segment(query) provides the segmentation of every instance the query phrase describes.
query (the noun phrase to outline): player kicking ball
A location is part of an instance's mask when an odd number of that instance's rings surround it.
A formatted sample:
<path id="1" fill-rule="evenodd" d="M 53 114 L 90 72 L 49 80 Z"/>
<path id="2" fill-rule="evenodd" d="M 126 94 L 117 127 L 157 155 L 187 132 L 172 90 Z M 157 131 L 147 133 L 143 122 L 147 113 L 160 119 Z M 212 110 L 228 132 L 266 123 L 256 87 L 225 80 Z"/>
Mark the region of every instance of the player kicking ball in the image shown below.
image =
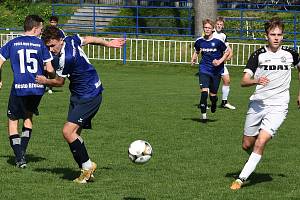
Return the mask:
<path id="1" fill-rule="evenodd" d="M 298 68 L 299 79 L 300 77 L 300 70 L 299 55 L 295 50 L 288 47 L 281 46 L 283 39 L 284 23 L 278 18 L 273 18 L 265 23 L 265 32 L 268 45 L 257 50 L 251 55 L 244 70 L 244 74 L 241 83 L 242 87 L 256 86 L 256 88 L 250 99 L 249 107 L 246 118 L 244 129 L 244 134 L 242 144 L 242 148 L 250 155 L 237 179 L 233 182 L 230 188 L 234 190 L 240 189 L 251 174 L 255 169 L 257 165 L 260 161 L 264 152 L 266 145 L 274 136 L 286 117 L 288 112 L 289 94 L 289 90 L 291 78 L 291 72 L 292 64 Z M 300 92 L 298 95 L 298 101 L 300 98 Z"/>
<path id="2" fill-rule="evenodd" d="M 123 39 L 116 39 L 108 42 L 100 38 L 91 36 L 81 37 L 79 35 L 69 36 L 62 38 L 59 29 L 54 26 L 47 26 L 43 32 L 42 39 L 53 54 L 59 57 L 59 66 L 56 72 L 57 75 L 55 79 L 49 79 L 44 76 L 37 76 L 36 81 L 41 84 L 53 86 L 63 86 L 67 77 L 70 82 L 69 88 L 71 93 L 69 109 L 67 121 L 64 125 L 62 132 L 64 138 L 68 143 L 74 159 L 81 170 L 80 176 L 73 181 L 77 183 L 86 183 L 91 180 L 97 167 L 96 163 L 91 161 L 87 150 L 85 146 L 83 138 L 80 136 L 82 129 L 91 129 L 91 121 L 98 111 L 102 101 L 102 93 L 103 89 L 102 84 L 96 70 L 89 61 L 81 46 L 88 44 L 93 44 L 116 48 L 121 48 L 125 42 Z"/>

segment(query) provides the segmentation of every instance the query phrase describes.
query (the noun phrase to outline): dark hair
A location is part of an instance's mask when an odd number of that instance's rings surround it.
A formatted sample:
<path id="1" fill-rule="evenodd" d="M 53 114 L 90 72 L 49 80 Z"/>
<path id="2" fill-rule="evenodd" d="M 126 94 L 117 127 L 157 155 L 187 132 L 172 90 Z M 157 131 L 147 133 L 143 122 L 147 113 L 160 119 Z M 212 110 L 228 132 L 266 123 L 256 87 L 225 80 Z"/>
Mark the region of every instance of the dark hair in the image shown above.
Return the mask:
<path id="1" fill-rule="evenodd" d="M 281 19 L 277 17 L 274 17 L 272 18 L 268 21 L 265 23 L 265 30 L 266 34 L 268 34 L 270 30 L 277 27 L 283 31 L 284 31 L 284 25 Z"/>
<path id="2" fill-rule="evenodd" d="M 44 22 L 44 21 L 40 16 L 36 15 L 29 15 L 25 18 L 24 25 L 24 31 L 27 32 L 25 31 L 30 31 L 35 27 L 39 27 L 42 22 Z"/>
<path id="3" fill-rule="evenodd" d="M 59 28 L 56 27 L 56 26 L 48 25 L 50 26 L 46 26 L 42 33 L 41 38 L 44 42 L 44 43 L 48 43 L 49 41 L 53 39 L 58 40 L 62 39 L 61 38 L 61 34 Z"/>
<path id="4" fill-rule="evenodd" d="M 58 22 L 59 20 L 60 19 L 56 16 L 51 16 L 49 19 L 50 23 L 52 21 Z"/>

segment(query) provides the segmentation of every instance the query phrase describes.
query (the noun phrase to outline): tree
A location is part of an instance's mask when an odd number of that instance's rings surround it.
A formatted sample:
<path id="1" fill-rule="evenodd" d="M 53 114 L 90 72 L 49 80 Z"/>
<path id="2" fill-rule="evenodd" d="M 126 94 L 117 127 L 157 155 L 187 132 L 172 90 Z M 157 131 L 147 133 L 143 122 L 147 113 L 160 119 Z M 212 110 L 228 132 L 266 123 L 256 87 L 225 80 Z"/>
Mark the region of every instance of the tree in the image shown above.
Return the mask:
<path id="1" fill-rule="evenodd" d="M 195 32 L 195 36 L 201 36 L 203 32 L 202 23 L 203 20 L 207 18 L 209 18 L 213 20 L 215 20 L 217 16 L 217 0 L 194 0 L 193 6 L 194 4 L 195 18 L 195 23 L 194 28 Z"/>

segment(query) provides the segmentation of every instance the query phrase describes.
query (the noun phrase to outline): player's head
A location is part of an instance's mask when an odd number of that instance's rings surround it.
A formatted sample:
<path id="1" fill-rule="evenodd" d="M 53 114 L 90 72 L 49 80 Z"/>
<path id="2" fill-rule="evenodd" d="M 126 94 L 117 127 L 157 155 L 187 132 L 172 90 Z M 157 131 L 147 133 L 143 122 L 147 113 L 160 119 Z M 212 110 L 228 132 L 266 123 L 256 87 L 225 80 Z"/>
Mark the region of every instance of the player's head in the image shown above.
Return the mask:
<path id="1" fill-rule="evenodd" d="M 60 52 L 64 42 L 62 38 L 61 39 L 61 34 L 59 29 L 55 26 L 53 26 L 49 25 L 51 26 L 46 26 L 46 27 L 43 32 L 41 38 L 49 49 L 50 51 L 56 55 L 58 55 Z"/>
<path id="2" fill-rule="evenodd" d="M 49 19 L 50 26 L 51 25 L 56 26 L 58 24 L 59 18 L 56 16 L 51 16 Z"/>
<path id="3" fill-rule="evenodd" d="M 284 25 L 280 18 L 275 17 L 275 18 L 270 19 L 269 21 L 265 23 L 265 26 L 266 38 L 268 42 L 269 48 L 274 51 L 276 51 L 280 46 L 282 42 L 283 38 Z"/>
<path id="4" fill-rule="evenodd" d="M 223 17 L 219 16 L 219 18 L 218 16 L 215 22 L 215 28 L 217 32 L 221 32 L 222 31 L 224 27 L 225 19 Z"/>
<path id="5" fill-rule="evenodd" d="M 215 22 L 210 19 L 206 19 L 202 21 L 204 34 L 205 36 L 209 36 L 212 35 L 214 28 Z"/>
<path id="6" fill-rule="evenodd" d="M 39 36 L 41 33 L 43 27 L 43 23 L 44 21 L 40 16 L 36 15 L 29 15 L 25 18 L 24 25 L 24 31 L 27 32 L 32 31 L 35 36 Z"/>

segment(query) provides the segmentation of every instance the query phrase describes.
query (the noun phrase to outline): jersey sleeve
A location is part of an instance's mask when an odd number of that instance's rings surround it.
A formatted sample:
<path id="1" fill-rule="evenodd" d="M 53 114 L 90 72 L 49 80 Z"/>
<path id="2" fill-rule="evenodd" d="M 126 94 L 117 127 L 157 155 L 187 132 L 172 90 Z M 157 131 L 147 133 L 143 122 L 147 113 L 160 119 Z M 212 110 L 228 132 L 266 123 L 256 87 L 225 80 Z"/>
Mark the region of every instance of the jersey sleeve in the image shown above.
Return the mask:
<path id="1" fill-rule="evenodd" d="M 79 36 L 81 35 L 77 34 L 73 36 L 72 39 L 73 39 L 75 44 L 79 46 L 82 46 L 83 44 L 83 38 Z"/>
<path id="2" fill-rule="evenodd" d="M 200 46 L 200 39 L 197 39 L 195 43 L 194 44 L 194 48 L 197 53 L 199 53 L 201 49 Z"/>
<path id="3" fill-rule="evenodd" d="M 251 56 L 250 56 L 243 72 L 245 73 L 249 73 L 252 77 L 253 76 L 255 72 L 258 67 L 259 63 L 258 59 L 259 55 L 262 50 L 263 49 L 258 49 L 258 50 L 251 54 Z"/>
<path id="4" fill-rule="evenodd" d="M 293 65 L 296 67 L 300 67 L 300 63 L 299 54 L 295 49 L 288 47 L 282 47 L 282 48 L 290 53 L 291 53 L 291 54 L 293 58 Z"/>
<path id="5" fill-rule="evenodd" d="M 41 45 L 42 49 L 42 53 L 43 61 L 44 63 L 49 62 L 52 60 L 53 60 L 52 54 L 51 54 L 45 44 L 42 42 L 42 47 Z"/>

